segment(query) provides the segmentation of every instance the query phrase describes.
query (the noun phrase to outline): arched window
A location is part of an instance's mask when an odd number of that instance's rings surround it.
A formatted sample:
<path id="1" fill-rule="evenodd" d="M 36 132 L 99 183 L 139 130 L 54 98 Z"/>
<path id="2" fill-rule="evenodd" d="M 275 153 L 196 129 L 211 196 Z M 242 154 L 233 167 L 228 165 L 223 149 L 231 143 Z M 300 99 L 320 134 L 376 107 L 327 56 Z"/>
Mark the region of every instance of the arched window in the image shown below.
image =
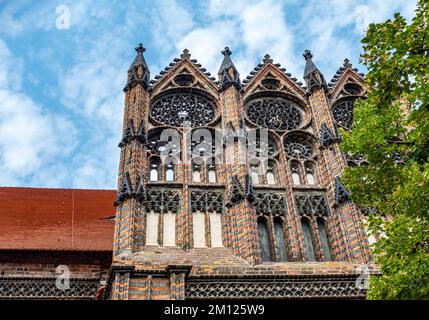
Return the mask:
<path id="1" fill-rule="evenodd" d="M 305 219 L 301 219 L 302 230 L 303 230 L 305 240 L 306 250 L 308 258 L 308 261 L 316 261 L 315 253 L 312 238 L 312 236 L 309 224 L 307 220 Z"/>
<path id="2" fill-rule="evenodd" d="M 212 164 L 207 165 L 208 175 L 208 182 L 211 183 L 215 183 L 217 182 L 216 173 L 216 166 L 213 162 Z M 214 161 L 213 159 L 212 161 Z"/>
<path id="3" fill-rule="evenodd" d="M 299 163 L 296 162 L 296 161 L 292 161 L 294 162 L 291 162 L 291 171 L 293 183 L 295 185 L 301 185 L 301 181 Z"/>
<path id="4" fill-rule="evenodd" d="M 307 184 L 309 185 L 313 185 L 316 184 L 315 173 L 314 165 L 310 162 L 306 162 L 305 167 Z"/>
<path id="5" fill-rule="evenodd" d="M 159 181 L 160 179 L 160 162 L 158 158 L 152 158 L 150 162 L 150 175 L 149 180 L 152 181 Z"/>
<path id="6" fill-rule="evenodd" d="M 170 182 L 175 180 L 175 167 L 173 163 L 170 163 L 166 165 L 166 173 L 165 171 L 166 177 L 166 181 L 170 181 Z"/>
<path id="7" fill-rule="evenodd" d="M 253 184 L 260 184 L 258 169 L 258 166 L 256 165 L 251 165 L 251 170 L 250 174 L 252 181 Z"/>
<path id="8" fill-rule="evenodd" d="M 286 262 L 287 260 L 286 247 L 284 236 L 283 225 L 283 223 L 281 219 L 276 217 L 274 220 L 274 224 L 275 238 L 278 249 L 278 261 L 282 262 Z"/>
<path id="9" fill-rule="evenodd" d="M 197 183 L 201 182 L 201 165 L 193 163 L 192 168 L 192 181 Z"/>
<path id="10" fill-rule="evenodd" d="M 271 161 L 269 161 L 267 170 L 266 175 L 267 184 L 271 185 L 275 185 L 277 183 L 276 178 L 276 166 L 275 162 Z"/>
<path id="11" fill-rule="evenodd" d="M 321 243 L 325 261 L 330 261 L 332 260 L 331 255 L 327 234 L 324 221 L 323 219 L 319 218 L 317 221 L 318 229 Z"/>
<path id="12" fill-rule="evenodd" d="M 268 262 L 272 261 L 270 243 L 266 220 L 263 218 L 259 218 L 257 222 L 258 224 L 258 229 L 260 246 L 261 254 L 261 260 L 264 262 Z"/>

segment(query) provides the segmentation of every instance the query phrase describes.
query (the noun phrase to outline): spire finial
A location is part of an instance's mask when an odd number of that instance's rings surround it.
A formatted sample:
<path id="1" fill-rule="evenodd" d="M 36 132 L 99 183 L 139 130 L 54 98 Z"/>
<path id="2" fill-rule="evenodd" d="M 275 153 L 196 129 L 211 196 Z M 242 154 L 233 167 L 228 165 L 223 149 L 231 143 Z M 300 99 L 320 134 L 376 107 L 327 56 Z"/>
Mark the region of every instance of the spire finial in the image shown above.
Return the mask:
<path id="1" fill-rule="evenodd" d="M 306 49 L 304 52 L 303 56 L 305 59 L 306 60 L 311 60 L 313 56 L 310 50 Z"/>
<path id="2" fill-rule="evenodd" d="M 347 57 L 346 59 L 345 57 L 344 62 L 343 64 L 344 68 L 352 67 L 352 64 L 351 64 L 349 59 Z"/>
<path id="3" fill-rule="evenodd" d="M 272 60 L 269 54 L 267 54 L 264 56 L 263 63 L 266 64 L 271 63 L 273 62 L 273 58 Z"/>
<path id="4" fill-rule="evenodd" d="M 146 47 L 145 49 L 142 43 L 139 43 L 138 47 L 137 47 L 134 49 L 138 52 L 136 53 L 140 53 L 142 54 L 146 51 Z"/>
<path id="5" fill-rule="evenodd" d="M 179 56 L 183 59 L 186 58 L 190 58 L 191 56 L 191 54 L 190 54 L 188 49 L 185 48 L 183 51 L 183 53 Z"/>
<path id="6" fill-rule="evenodd" d="M 230 51 L 229 47 L 224 47 L 226 48 L 222 51 L 220 52 L 225 56 L 229 56 L 227 57 L 231 56 L 232 52 L 233 51 Z"/>

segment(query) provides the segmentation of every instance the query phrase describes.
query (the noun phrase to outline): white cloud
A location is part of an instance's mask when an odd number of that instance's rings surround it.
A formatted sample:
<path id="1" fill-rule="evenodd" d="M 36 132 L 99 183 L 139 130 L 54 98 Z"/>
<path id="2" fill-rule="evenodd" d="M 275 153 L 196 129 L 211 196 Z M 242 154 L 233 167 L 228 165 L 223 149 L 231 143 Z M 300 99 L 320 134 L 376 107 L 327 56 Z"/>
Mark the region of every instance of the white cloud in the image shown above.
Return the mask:
<path id="1" fill-rule="evenodd" d="M 45 113 L 43 108 L 20 90 L 22 73 L 21 63 L 14 58 L 5 43 L 0 40 L 0 78 L 0 172 L 0 185 L 11 185 L 20 184 L 24 180 L 29 180 L 29 183 L 43 184 L 43 181 L 32 180 L 32 176 L 39 172 L 52 169 L 50 167 L 57 158 L 69 154 L 75 146 L 76 133 L 73 124 L 64 117 Z"/>

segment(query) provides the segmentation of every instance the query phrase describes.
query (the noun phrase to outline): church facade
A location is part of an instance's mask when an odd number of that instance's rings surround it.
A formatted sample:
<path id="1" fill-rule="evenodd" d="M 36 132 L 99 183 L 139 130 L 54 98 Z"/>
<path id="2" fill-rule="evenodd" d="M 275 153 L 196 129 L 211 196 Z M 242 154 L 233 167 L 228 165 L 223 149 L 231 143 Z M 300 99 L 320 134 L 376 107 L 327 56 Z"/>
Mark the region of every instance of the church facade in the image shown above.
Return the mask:
<path id="1" fill-rule="evenodd" d="M 365 95 L 364 78 L 346 59 L 329 84 L 313 62 L 311 51 L 305 51 L 304 85 L 267 55 L 242 82 L 233 62 L 229 48 L 225 48 L 217 79 L 211 76 L 186 49 L 152 80 L 144 55 L 145 48 L 141 44 L 136 48 L 137 54 L 129 69 L 125 89 L 125 104 L 119 168 L 112 264 L 103 299 L 301 298 L 364 298 L 367 290 L 358 284 L 359 268 L 371 261 L 362 213 L 349 199 L 349 192 L 341 185 L 341 174 L 346 165 L 360 165 L 359 159 L 344 155 L 340 150 L 341 137 L 338 128 L 351 129 L 354 100 Z"/>

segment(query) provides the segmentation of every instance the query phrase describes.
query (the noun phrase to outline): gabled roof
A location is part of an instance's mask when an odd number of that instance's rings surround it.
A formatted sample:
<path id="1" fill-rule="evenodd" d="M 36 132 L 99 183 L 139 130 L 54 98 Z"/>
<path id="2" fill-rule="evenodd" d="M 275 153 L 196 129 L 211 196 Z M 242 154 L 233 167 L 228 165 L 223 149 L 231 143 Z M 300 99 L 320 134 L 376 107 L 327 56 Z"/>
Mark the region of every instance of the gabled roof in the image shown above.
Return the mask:
<path id="1" fill-rule="evenodd" d="M 187 61 L 197 70 L 202 74 L 204 78 L 206 78 L 208 82 L 212 83 L 216 88 L 218 84 L 215 77 L 211 76 L 211 73 L 206 70 L 196 59 L 191 59 L 191 55 L 188 49 L 184 49 L 182 53 L 179 58 L 174 58 L 173 60 L 165 69 L 160 71 L 159 74 L 154 77 L 150 82 L 152 89 L 162 83 L 165 78 L 175 70 L 176 70 L 178 66 L 182 64 L 183 61 Z"/>
<path id="2" fill-rule="evenodd" d="M 54 189 L 34 188 L 22 188 L 0 187 L 0 250 L 59 250 L 82 251 L 112 251 L 115 210 L 113 203 L 117 192 L 113 190 Z"/>
<path id="3" fill-rule="evenodd" d="M 243 88 L 244 88 L 249 85 L 256 76 L 263 70 L 265 66 L 270 65 L 271 65 L 277 69 L 282 73 L 290 80 L 295 83 L 297 87 L 301 88 L 302 90 L 306 90 L 306 88 L 303 84 L 303 83 L 299 81 L 288 72 L 286 72 L 286 68 L 282 67 L 280 63 L 274 63 L 269 54 L 266 54 L 263 59 L 263 63 L 258 64 L 242 82 L 243 82 Z"/>
<path id="4" fill-rule="evenodd" d="M 344 61 L 343 66 L 340 67 L 336 72 L 328 84 L 328 89 L 332 92 L 336 85 L 343 78 L 347 71 L 349 71 L 359 78 L 363 80 L 364 76 L 364 74 L 359 72 L 357 68 L 353 68 L 353 66 L 350 62 L 348 58 L 345 58 Z"/>

